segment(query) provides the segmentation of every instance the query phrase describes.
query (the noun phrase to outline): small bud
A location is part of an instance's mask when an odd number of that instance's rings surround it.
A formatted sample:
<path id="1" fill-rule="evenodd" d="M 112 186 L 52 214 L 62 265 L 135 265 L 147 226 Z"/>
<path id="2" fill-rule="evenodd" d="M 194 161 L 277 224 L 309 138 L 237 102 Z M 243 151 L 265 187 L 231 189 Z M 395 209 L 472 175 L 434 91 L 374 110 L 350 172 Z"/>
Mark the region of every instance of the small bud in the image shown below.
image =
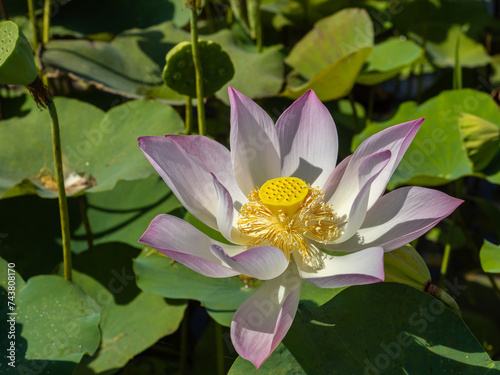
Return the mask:
<path id="1" fill-rule="evenodd" d="M 425 262 L 416 250 L 411 245 L 406 245 L 398 249 L 386 253 L 384 257 L 385 276 L 385 281 L 390 282 L 395 282 L 407 285 L 420 290 L 424 291 L 431 278 L 430 272 Z"/>

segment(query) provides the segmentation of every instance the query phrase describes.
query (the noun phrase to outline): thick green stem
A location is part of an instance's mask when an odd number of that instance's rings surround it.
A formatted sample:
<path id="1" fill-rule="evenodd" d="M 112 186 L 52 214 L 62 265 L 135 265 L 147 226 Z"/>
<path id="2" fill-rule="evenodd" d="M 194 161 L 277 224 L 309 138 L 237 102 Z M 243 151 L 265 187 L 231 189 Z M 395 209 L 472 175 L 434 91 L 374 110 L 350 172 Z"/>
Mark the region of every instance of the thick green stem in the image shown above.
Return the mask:
<path id="1" fill-rule="evenodd" d="M 54 102 L 50 101 L 48 105 L 51 121 L 52 140 L 54 160 L 56 172 L 56 181 L 58 190 L 59 206 L 61 225 L 63 250 L 64 266 L 64 276 L 66 280 L 72 280 L 72 265 L 70 239 L 69 221 L 68 208 L 65 188 L 64 183 L 63 167 L 61 151 L 60 131 L 57 112 Z"/>
<path id="2" fill-rule="evenodd" d="M 32 29 L 33 47 L 34 50 L 36 50 L 38 43 L 38 38 L 37 29 L 34 12 L 34 0 L 28 0 L 29 18 Z"/>
<path id="3" fill-rule="evenodd" d="M 203 90 L 203 74 L 199 52 L 198 40 L 197 17 L 197 10 L 195 5 L 193 4 L 191 8 L 191 39 L 193 59 L 195 71 L 196 79 L 196 89 L 198 106 L 197 107 L 198 119 L 199 135 L 205 135 L 206 133 L 205 111 L 203 97 L 204 99 Z"/>
<path id="4" fill-rule="evenodd" d="M 188 95 L 186 100 L 185 117 L 185 130 L 187 136 L 191 133 L 192 125 L 192 98 Z"/>

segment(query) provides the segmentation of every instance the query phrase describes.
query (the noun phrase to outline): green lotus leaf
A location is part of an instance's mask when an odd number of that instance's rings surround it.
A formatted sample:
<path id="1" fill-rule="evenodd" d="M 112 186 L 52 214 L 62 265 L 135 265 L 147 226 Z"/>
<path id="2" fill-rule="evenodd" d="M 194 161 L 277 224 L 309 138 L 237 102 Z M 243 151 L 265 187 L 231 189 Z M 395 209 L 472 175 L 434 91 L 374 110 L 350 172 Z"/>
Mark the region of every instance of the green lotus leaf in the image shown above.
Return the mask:
<path id="1" fill-rule="evenodd" d="M 183 317 L 187 305 L 185 301 L 169 301 L 159 296 L 146 293 L 139 290 L 135 283 L 135 276 L 132 269 L 132 260 L 140 251 L 125 244 L 115 243 L 109 243 L 104 245 L 100 245 L 74 258 L 73 282 L 84 290 L 99 306 L 101 310 L 101 319 L 99 325 L 102 335 L 99 349 L 91 356 L 83 359 L 74 374 L 83 375 L 99 374 L 123 367 L 129 360 L 157 342 L 161 338 L 176 331 Z"/>
<path id="2" fill-rule="evenodd" d="M 7 288 L 3 282 L 0 288 L 1 313 L 3 317 L 8 317 L 7 313 L 13 313 L 15 318 L 15 360 L 14 367 L 8 366 L 4 361 L 2 367 L 2 374 L 36 373 L 41 374 L 61 374 L 72 373 L 77 365 L 86 353 L 94 353 L 99 345 L 100 333 L 98 326 L 101 315 L 99 306 L 79 287 L 59 276 L 51 275 L 36 276 L 29 279 L 26 284 L 20 276 L 16 274 L 17 289 L 14 301 L 15 309 L 11 310 L 7 302 L 12 300 L 8 299 Z M 2 280 L 7 280 L 8 274 L 7 262 L 0 258 L 0 276 Z M 1 347 L 7 349 L 13 344 L 6 333 L 0 339 Z M 7 319 L 3 319 L 0 325 L 3 332 L 8 332 L 10 325 Z"/>
<path id="3" fill-rule="evenodd" d="M 317 307 L 301 304 L 292 325 L 283 342 L 258 371 L 249 361 L 237 358 L 230 371 L 229 375 L 248 374 L 397 374 L 450 373 L 495 375 L 500 371 L 500 363 L 492 361 L 458 315 L 449 310 L 439 301 L 428 294 L 406 286 L 394 283 L 380 283 L 371 285 L 347 288 L 323 306 Z"/>

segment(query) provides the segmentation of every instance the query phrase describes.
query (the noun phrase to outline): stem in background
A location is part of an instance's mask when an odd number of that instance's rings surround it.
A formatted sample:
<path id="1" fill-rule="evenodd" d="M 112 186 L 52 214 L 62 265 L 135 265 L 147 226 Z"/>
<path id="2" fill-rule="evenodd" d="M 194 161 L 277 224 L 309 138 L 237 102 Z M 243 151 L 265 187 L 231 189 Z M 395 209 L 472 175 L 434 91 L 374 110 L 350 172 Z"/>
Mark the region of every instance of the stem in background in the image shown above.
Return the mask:
<path id="1" fill-rule="evenodd" d="M 423 85 L 423 76 L 424 66 L 424 62 L 423 62 L 419 64 L 420 69 L 419 74 L 417 80 L 417 94 L 416 99 L 417 103 L 420 103 L 421 102 L 421 98 Z"/>
<path id="2" fill-rule="evenodd" d="M 453 214 L 452 218 L 452 222 L 451 222 L 447 240 L 446 243 L 442 262 L 441 266 L 439 284 L 442 285 L 446 276 L 451 250 L 451 242 L 455 224 L 457 214 Z"/>
<path id="3" fill-rule="evenodd" d="M 9 19 L 7 11 L 3 2 L 3 0 L 0 0 L 0 12 L 4 20 L 8 20 Z"/>
<path id="4" fill-rule="evenodd" d="M 44 6 L 43 19 L 43 28 L 42 41 L 43 43 L 47 43 L 50 39 L 50 19 L 51 13 L 50 15 L 51 5 L 51 0 L 45 0 Z"/>
<path id="5" fill-rule="evenodd" d="M 87 200 L 86 195 L 82 195 L 78 197 L 78 198 L 81 217 L 85 230 L 88 249 L 91 249 L 93 246 L 93 235 L 87 213 Z"/>
<path id="6" fill-rule="evenodd" d="M 203 74 L 199 52 L 198 40 L 197 17 L 197 8 L 195 4 L 191 4 L 191 39 L 193 59 L 195 71 L 196 79 L 196 90 L 198 106 L 197 105 L 198 120 L 199 134 L 205 136 L 206 132 L 205 111 L 203 97 Z"/>
<path id="7" fill-rule="evenodd" d="M 457 39 L 455 49 L 455 64 L 453 74 L 453 88 L 454 90 L 458 89 L 462 89 L 462 70 L 460 64 L 460 58 L 459 54 L 460 50 L 460 36 L 458 36 Z"/>
<path id="8" fill-rule="evenodd" d="M 34 12 L 34 0 L 28 0 L 29 18 L 31 24 L 32 30 L 33 46 L 33 50 L 37 50 L 38 41 L 38 37 L 36 24 Z"/>
<path id="9" fill-rule="evenodd" d="M 52 142 L 56 175 L 56 180 L 58 191 L 61 225 L 63 249 L 64 267 L 64 275 L 65 279 L 71 281 L 72 279 L 72 264 L 70 238 L 69 221 L 68 208 L 65 188 L 64 183 L 63 167 L 61 150 L 60 132 L 57 111 L 53 99 L 48 103 L 48 107 L 51 120 Z"/>
<path id="10" fill-rule="evenodd" d="M 223 340 L 222 329 L 221 325 L 214 321 L 215 327 L 216 346 L 217 370 L 217 374 L 220 375 L 225 375 L 224 355 Z"/>
<path id="11" fill-rule="evenodd" d="M 188 95 L 186 100 L 185 117 L 185 130 L 187 136 L 191 133 L 192 125 L 192 98 Z"/>
<path id="12" fill-rule="evenodd" d="M 349 99 L 351 106 L 353 114 L 354 122 L 355 133 L 357 134 L 363 129 L 360 129 L 358 116 L 357 113 L 354 98 L 352 92 L 350 93 L 349 94 Z"/>

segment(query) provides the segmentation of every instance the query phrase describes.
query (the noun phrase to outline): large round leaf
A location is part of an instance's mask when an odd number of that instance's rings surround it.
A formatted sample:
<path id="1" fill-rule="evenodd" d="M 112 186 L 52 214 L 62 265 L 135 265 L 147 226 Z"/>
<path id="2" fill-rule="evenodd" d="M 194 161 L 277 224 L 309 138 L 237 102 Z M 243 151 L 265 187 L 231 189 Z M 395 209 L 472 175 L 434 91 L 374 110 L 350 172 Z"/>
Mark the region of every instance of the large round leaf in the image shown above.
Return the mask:
<path id="1" fill-rule="evenodd" d="M 233 366 L 229 374 L 278 374 L 283 373 L 312 374 L 423 374 L 427 373 L 496 374 L 500 371 L 500 364 L 491 360 L 459 317 L 430 295 L 402 285 L 390 283 L 380 283 L 367 286 L 348 288 L 326 304 L 317 308 L 301 305 L 290 330 L 284 340 L 286 348 L 278 349 L 257 372 L 251 363 L 239 358 Z"/>
<path id="2" fill-rule="evenodd" d="M 99 325 L 102 334 L 101 341 L 98 351 L 91 357 L 86 357 L 78 367 L 76 374 L 94 374 L 108 371 L 113 372 L 122 367 L 133 357 L 157 342 L 160 338 L 176 331 L 183 317 L 187 304 L 183 301 L 168 301 L 161 297 L 140 291 L 135 284 L 135 276 L 132 269 L 132 260 L 140 251 L 124 244 L 114 243 L 109 243 L 104 245 L 97 246 L 90 250 L 75 257 L 73 265 L 76 270 L 73 274 L 74 282 L 82 288 L 89 296 L 95 300 L 102 310 L 102 316 Z"/>
<path id="3" fill-rule="evenodd" d="M 3 335 L 1 339 L 2 348 L 9 348 L 13 340 L 16 352 L 14 367 L 7 366 L 3 367 L 2 374 L 30 373 L 34 371 L 38 374 L 71 373 L 81 360 L 85 353 L 93 354 L 99 345 L 100 334 L 98 326 L 101 314 L 99 306 L 77 286 L 59 276 L 37 276 L 28 280 L 25 286 L 20 276 L 16 279 L 20 285 L 15 297 L 15 311 L 7 311 L 7 300 L 4 285 L 1 289 L 2 305 L 2 316 L 9 317 L 6 312 L 18 314 L 13 316 L 15 321 L 15 339 L 9 339 L 7 335 Z M 11 324 L 5 318 L 0 325 L 3 332 L 7 332 Z M 2 281 L 6 279 L 7 267 L 2 267 L 0 274 Z"/>
<path id="4" fill-rule="evenodd" d="M 443 184 L 467 175 L 473 174 L 472 164 L 468 158 L 461 137 L 459 127 L 460 115 L 465 112 L 484 119 L 500 127 L 500 114 L 496 105 L 489 95 L 469 89 L 462 90 L 446 91 L 418 106 L 415 102 L 406 102 L 401 105 L 393 117 L 389 120 L 371 125 L 354 138 L 352 148 L 353 150 L 366 138 L 390 126 L 422 117 L 426 118 L 416 136 L 388 184 L 389 190 L 400 184 L 436 185 Z M 490 172 L 490 179 L 500 174 L 497 170 Z"/>
<path id="5" fill-rule="evenodd" d="M 132 180 L 143 179 L 155 172 L 137 145 L 137 137 L 144 135 L 155 135 L 174 134 L 183 131 L 183 123 L 180 117 L 170 106 L 155 101 L 132 101 L 115 107 L 105 114 L 99 109 L 89 104 L 72 99 L 59 98 L 55 100 L 58 109 L 61 131 L 63 161 L 65 165 L 66 187 L 68 194 L 75 193 L 81 187 L 90 192 L 98 192 L 112 189 L 118 180 Z M 55 184 L 52 148 L 48 112 L 33 109 L 28 116 L 6 120 L 0 128 L 0 144 L 2 151 L 0 158 L 0 196 L 7 197 L 36 192 L 39 196 L 50 197 L 57 197 L 57 188 Z"/>

